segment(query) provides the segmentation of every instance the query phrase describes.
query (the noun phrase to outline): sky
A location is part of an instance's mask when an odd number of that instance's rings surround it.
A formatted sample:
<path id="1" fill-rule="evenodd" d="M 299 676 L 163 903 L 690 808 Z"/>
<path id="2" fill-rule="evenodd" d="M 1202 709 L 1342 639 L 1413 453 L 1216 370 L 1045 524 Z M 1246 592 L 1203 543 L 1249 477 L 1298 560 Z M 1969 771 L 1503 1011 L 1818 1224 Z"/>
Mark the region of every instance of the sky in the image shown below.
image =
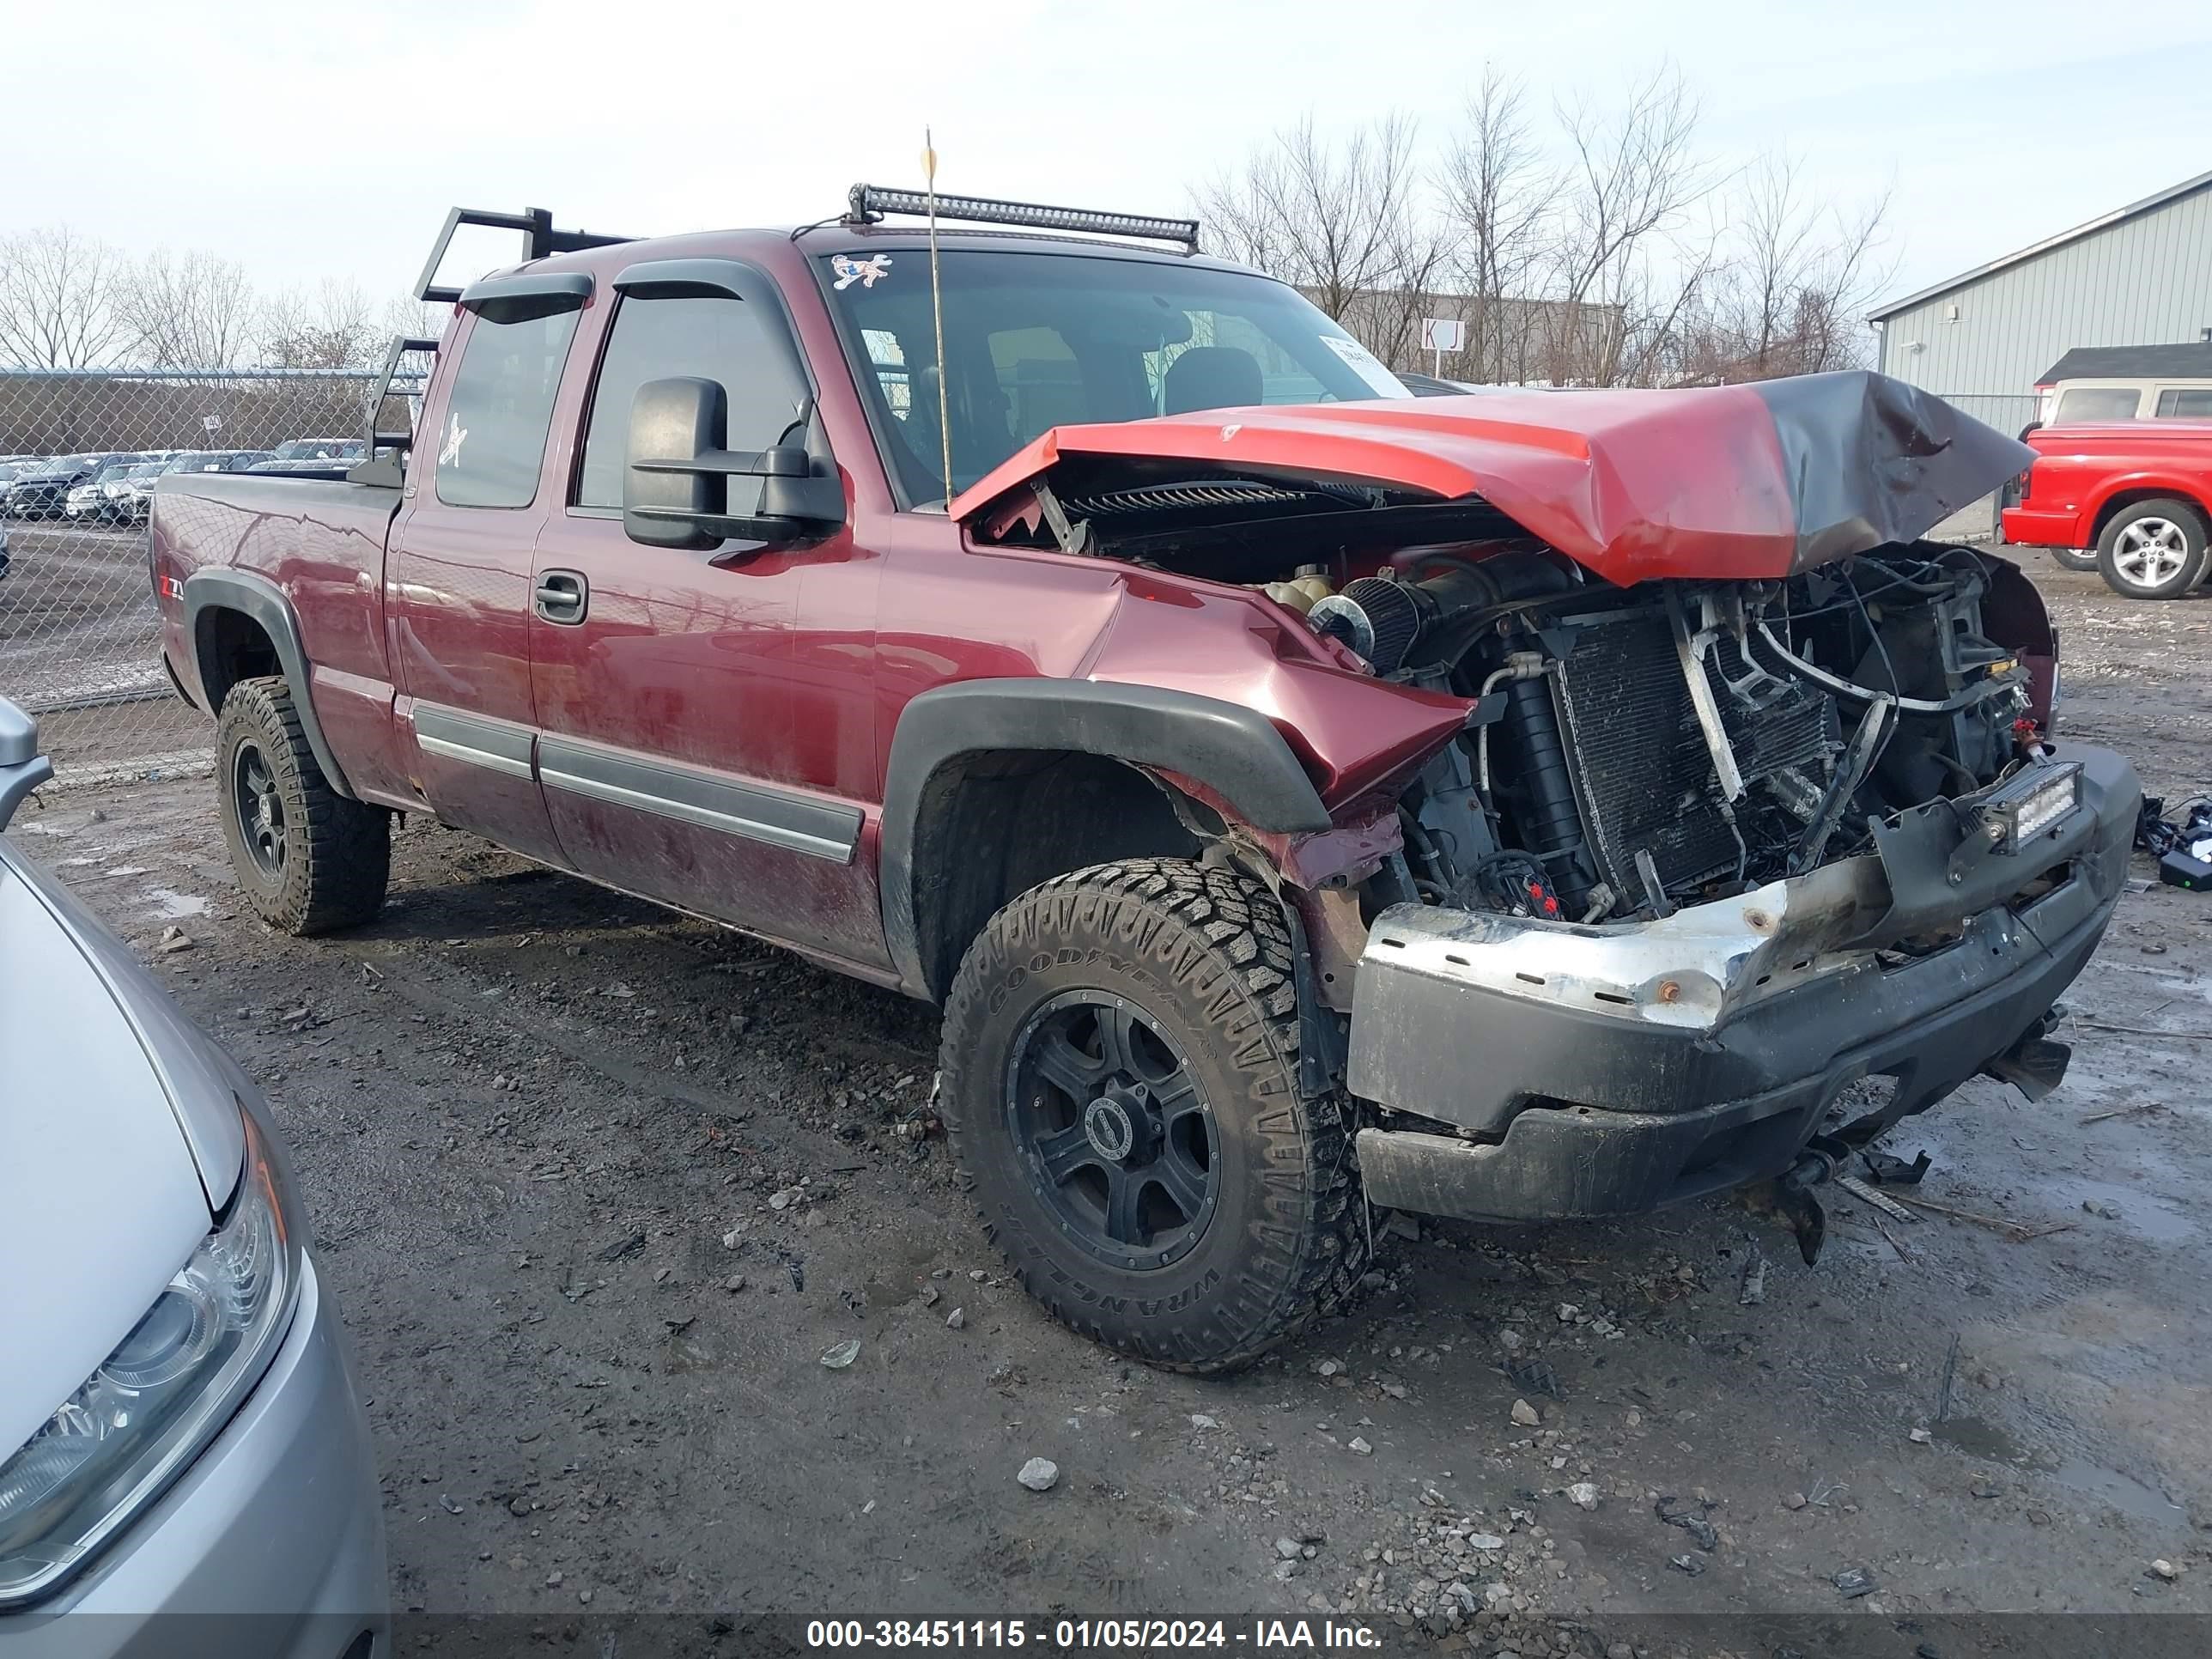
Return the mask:
<path id="1" fill-rule="evenodd" d="M 2212 7 L 2199 0 L 1867 0 L 1839 4 L 1412 0 L 1036 3 L 1028 0 L 374 0 L 334 9 L 238 0 L 215 6 L 100 0 L 15 9 L 0 76 L 0 234 L 63 222 L 135 252 L 204 248 L 237 260 L 267 289 L 342 276 L 380 297 L 410 284 L 448 206 L 550 207 L 559 224 L 635 234 L 815 220 L 837 212 L 852 181 L 918 185 L 923 127 L 933 127 L 944 190 L 1139 211 L 1187 210 L 1193 186 L 1309 110 L 1325 131 L 1401 111 L 1440 139 L 1487 62 L 1522 82 L 1533 103 L 1595 100 L 1671 61 L 1702 100 L 1701 147 L 1723 168 L 1784 147 L 1820 198 L 1850 204 L 1889 191 L 1893 295 L 1917 289 L 2212 167 Z M 513 234 L 477 231 L 447 275 L 511 262 Z"/>

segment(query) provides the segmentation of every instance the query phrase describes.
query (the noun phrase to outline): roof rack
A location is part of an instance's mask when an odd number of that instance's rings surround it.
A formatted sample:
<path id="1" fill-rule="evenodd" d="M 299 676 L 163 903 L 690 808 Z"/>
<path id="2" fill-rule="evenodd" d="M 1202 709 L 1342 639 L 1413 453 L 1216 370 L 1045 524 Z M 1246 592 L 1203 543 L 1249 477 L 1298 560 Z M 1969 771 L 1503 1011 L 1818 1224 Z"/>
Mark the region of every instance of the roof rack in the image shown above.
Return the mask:
<path id="1" fill-rule="evenodd" d="M 458 287 L 437 285 L 435 280 L 456 230 L 465 225 L 517 230 L 525 236 L 525 260 L 536 260 L 550 255 L 623 243 L 635 238 L 555 228 L 550 210 L 533 208 L 514 213 L 455 207 L 449 213 L 415 288 L 416 298 L 426 303 L 452 303 L 459 301 L 463 290 Z"/>
<path id="2" fill-rule="evenodd" d="M 933 198 L 936 218 L 970 222 L 1015 225 L 1032 229 L 1092 232 L 1133 240 L 1163 241 L 1177 245 L 1194 253 L 1199 251 L 1199 221 L 1036 204 L 1008 200 L 939 193 Z M 889 214 L 927 217 L 933 212 L 933 199 L 927 191 L 855 184 L 848 193 L 848 223 L 875 223 Z"/>

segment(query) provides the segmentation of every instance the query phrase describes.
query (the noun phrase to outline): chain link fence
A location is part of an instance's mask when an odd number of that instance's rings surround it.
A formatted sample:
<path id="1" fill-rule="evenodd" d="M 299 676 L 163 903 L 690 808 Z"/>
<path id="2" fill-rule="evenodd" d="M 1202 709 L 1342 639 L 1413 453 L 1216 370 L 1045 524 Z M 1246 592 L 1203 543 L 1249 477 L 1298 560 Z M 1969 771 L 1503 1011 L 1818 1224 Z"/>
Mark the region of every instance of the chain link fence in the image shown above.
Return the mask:
<path id="1" fill-rule="evenodd" d="M 368 411 L 383 382 L 382 370 L 0 370 L 0 532 L 4 532 L 6 570 L 0 577 L 0 693 L 39 717 L 46 747 L 65 781 L 204 764 L 212 745 L 209 723 L 178 699 L 161 665 L 159 620 L 149 578 L 148 510 L 155 479 L 167 470 L 242 471 L 265 462 L 289 470 L 345 465 L 359 457 Z"/>

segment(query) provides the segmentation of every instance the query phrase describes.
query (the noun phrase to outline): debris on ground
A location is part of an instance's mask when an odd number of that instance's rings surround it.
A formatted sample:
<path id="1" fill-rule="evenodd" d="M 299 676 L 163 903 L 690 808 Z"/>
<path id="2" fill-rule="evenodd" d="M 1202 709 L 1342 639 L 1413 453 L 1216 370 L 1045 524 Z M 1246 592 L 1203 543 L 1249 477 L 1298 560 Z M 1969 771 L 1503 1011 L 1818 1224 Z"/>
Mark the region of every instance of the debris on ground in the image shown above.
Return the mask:
<path id="1" fill-rule="evenodd" d="M 1571 1484 L 1565 1488 L 1565 1493 L 1571 1502 L 1584 1510 L 1594 1510 L 1599 1506 L 1600 1496 L 1596 1486 L 1592 1482 L 1585 1480 Z"/>
<path id="2" fill-rule="evenodd" d="M 945 1323 L 948 1328 L 957 1331 L 964 1328 L 965 1322 L 964 1308 L 954 1308 L 947 1316 Z"/>
<path id="3" fill-rule="evenodd" d="M 1853 1176 L 1839 1176 L 1835 1178 L 1837 1185 L 1871 1207 L 1902 1222 L 1915 1223 L 1918 1218 L 1909 1209 Z"/>
<path id="4" fill-rule="evenodd" d="M 1747 1307 L 1760 1305 L 1764 1302 L 1767 1262 L 1763 1252 L 1754 1244 L 1742 1277 L 1738 1300 L 1740 1305 Z"/>
<path id="5" fill-rule="evenodd" d="M 1056 1463 L 1048 1459 L 1033 1456 L 1024 1464 L 1017 1477 L 1020 1485 L 1033 1492 L 1044 1492 L 1053 1488 L 1059 1480 L 1060 1469 Z"/>
<path id="6" fill-rule="evenodd" d="M 1524 1399 L 1516 1398 L 1512 1404 L 1510 1413 L 1512 1422 L 1518 1425 L 1533 1428 L 1540 1425 L 1540 1418 L 1535 1407 Z"/>
<path id="7" fill-rule="evenodd" d="M 834 1370 L 843 1370 L 852 1365 L 859 1354 L 860 1344 L 858 1339 L 849 1339 L 836 1345 L 823 1353 L 819 1362 L 823 1367 Z"/>
<path id="8" fill-rule="evenodd" d="M 1832 1580 L 1839 1594 L 1847 1600 L 1863 1597 L 1877 1589 L 1877 1583 L 1871 1573 L 1863 1569 L 1850 1569 L 1837 1573 Z"/>
<path id="9" fill-rule="evenodd" d="M 175 953 L 193 948 L 197 941 L 173 925 L 164 928 L 155 948 L 161 953 Z"/>
<path id="10" fill-rule="evenodd" d="M 1654 1513 L 1663 1523 L 1680 1528 L 1690 1533 L 1699 1549 L 1706 1553 L 1712 1553 L 1718 1547 L 1718 1532 L 1703 1515 L 1687 1509 L 1677 1510 L 1673 1507 L 1678 1501 L 1673 1494 L 1662 1494 L 1654 1505 Z"/>
<path id="11" fill-rule="evenodd" d="M 1518 1387 L 1556 1400 L 1564 1397 L 1557 1372 L 1553 1365 L 1540 1358 L 1509 1359 L 1504 1369 L 1508 1378 Z"/>

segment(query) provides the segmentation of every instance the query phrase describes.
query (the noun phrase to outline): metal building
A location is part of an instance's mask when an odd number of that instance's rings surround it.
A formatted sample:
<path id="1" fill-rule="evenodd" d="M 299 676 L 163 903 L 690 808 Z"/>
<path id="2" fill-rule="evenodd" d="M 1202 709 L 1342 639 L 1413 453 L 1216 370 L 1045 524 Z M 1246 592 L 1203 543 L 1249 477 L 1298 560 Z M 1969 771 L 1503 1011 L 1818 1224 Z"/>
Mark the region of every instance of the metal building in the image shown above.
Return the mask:
<path id="1" fill-rule="evenodd" d="M 2212 339 L 2212 171 L 1877 309 L 1869 319 L 1879 331 L 1881 372 L 1934 392 L 1994 427 L 2014 434 L 2035 417 L 2037 377 L 2076 347 L 2142 345 Z"/>

